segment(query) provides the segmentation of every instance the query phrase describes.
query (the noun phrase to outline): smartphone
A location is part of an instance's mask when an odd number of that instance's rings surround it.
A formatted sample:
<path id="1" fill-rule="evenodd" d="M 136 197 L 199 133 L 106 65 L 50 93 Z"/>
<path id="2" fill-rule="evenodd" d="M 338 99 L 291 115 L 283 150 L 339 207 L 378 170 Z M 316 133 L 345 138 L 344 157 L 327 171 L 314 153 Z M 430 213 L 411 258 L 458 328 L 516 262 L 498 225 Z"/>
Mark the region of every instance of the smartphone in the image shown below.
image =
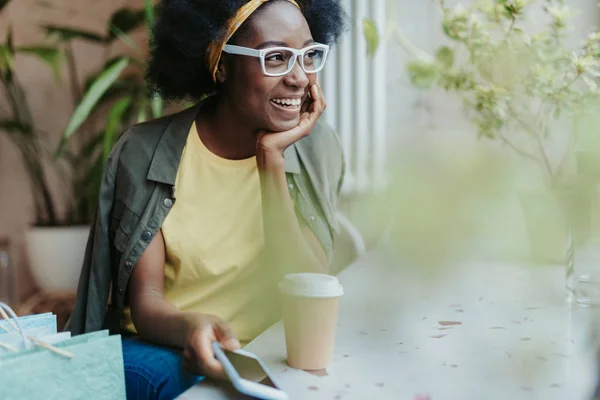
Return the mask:
<path id="1" fill-rule="evenodd" d="M 237 350 L 233 352 L 223 349 L 218 342 L 213 342 L 213 347 L 216 359 L 222 364 L 227 375 L 235 389 L 241 393 L 246 395 L 265 400 L 288 400 L 288 395 L 279 388 L 265 364 L 254 354 L 241 350 Z"/>

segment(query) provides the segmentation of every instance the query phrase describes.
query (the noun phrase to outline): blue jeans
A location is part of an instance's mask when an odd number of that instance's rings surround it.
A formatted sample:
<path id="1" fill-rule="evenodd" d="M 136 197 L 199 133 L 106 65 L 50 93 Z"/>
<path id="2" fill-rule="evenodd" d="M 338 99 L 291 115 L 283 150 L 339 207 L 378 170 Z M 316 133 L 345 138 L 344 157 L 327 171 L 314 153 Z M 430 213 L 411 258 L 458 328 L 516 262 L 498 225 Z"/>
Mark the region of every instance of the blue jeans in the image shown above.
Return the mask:
<path id="1" fill-rule="evenodd" d="M 186 371 L 183 366 L 183 358 L 180 351 L 172 348 L 155 345 L 134 337 L 123 337 L 122 343 L 127 400 L 172 400 L 204 378 Z"/>

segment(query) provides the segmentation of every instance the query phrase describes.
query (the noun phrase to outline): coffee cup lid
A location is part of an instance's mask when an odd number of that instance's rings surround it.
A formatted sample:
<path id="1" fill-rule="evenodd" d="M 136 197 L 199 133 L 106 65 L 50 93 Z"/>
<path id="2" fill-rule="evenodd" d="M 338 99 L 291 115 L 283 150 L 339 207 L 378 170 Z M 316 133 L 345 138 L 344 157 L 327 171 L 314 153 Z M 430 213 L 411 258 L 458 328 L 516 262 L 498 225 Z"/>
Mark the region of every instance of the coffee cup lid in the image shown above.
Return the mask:
<path id="1" fill-rule="evenodd" d="M 331 275 L 312 273 L 297 273 L 285 275 L 284 279 L 279 284 L 279 291 L 284 294 L 303 297 L 326 298 L 340 297 L 344 294 L 342 286 L 337 278 Z"/>

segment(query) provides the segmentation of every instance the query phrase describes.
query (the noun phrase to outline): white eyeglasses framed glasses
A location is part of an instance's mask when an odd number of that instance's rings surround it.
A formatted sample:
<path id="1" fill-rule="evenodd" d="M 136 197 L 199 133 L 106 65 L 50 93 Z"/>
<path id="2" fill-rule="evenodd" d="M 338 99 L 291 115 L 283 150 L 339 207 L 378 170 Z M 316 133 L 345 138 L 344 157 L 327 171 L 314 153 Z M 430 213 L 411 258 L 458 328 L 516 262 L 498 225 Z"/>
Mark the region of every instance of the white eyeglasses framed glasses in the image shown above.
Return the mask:
<path id="1" fill-rule="evenodd" d="M 317 43 L 302 49 L 297 49 L 286 47 L 273 47 L 262 49 L 256 49 L 233 45 L 225 45 L 223 51 L 229 54 L 250 56 L 260 58 L 263 73 L 267 76 L 275 77 L 287 75 L 294 67 L 297 59 L 299 59 L 301 68 L 308 74 L 317 73 L 324 67 L 329 49 L 328 45 Z"/>

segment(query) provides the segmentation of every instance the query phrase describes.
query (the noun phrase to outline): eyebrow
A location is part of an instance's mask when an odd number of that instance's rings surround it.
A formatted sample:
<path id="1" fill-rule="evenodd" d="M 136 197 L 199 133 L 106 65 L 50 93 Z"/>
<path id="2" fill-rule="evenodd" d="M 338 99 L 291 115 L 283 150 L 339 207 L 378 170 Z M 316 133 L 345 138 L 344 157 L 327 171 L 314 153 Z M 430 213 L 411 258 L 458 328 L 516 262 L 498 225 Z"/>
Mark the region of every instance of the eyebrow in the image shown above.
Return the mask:
<path id="1" fill-rule="evenodd" d="M 256 47 L 256 49 L 260 49 L 264 48 L 277 46 L 280 47 L 289 47 L 288 43 L 279 41 L 268 41 L 262 43 Z M 307 46 L 316 42 L 312 39 L 308 39 L 303 45 L 303 47 Z"/>

